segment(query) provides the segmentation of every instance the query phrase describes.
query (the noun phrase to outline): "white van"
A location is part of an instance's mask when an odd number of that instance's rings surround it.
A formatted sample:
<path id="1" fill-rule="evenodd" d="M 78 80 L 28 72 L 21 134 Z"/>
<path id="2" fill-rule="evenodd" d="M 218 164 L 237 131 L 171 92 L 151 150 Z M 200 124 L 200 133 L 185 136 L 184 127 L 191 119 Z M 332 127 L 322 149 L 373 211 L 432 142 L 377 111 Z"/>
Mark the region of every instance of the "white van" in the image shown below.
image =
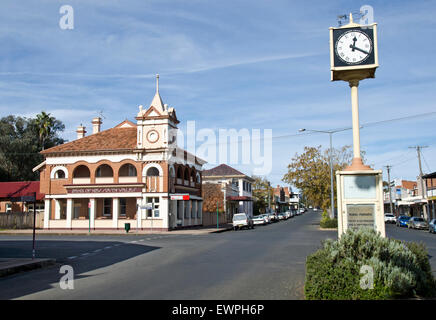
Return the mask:
<path id="1" fill-rule="evenodd" d="M 232 221 L 233 225 L 233 229 L 235 230 L 246 227 L 247 229 L 251 228 L 253 229 L 254 228 L 254 224 L 253 221 L 247 214 L 243 213 L 237 213 L 239 214 L 234 214 Z"/>

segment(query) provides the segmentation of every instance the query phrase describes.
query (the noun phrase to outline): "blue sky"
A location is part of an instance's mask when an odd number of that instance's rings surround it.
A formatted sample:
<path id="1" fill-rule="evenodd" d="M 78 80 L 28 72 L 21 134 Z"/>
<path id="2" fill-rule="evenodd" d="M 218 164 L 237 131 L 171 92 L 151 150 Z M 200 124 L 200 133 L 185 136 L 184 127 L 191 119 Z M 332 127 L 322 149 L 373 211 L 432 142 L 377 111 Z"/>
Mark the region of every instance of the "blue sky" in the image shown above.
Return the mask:
<path id="1" fill-rule="evenodd" d="M 436 111 L 436 65 L 435 61 L 436 1 L 261 1 L 153 0 L 131 1 L 100 0 L 28 1 L 2 0 L 0 4 L 0 116 L 10 115 L 32 116 L 43 110 L 62 120 L 67 127 L 63 135 L 68 140 L 76 139 L 75 129 L 81 122 L 90 129 L 90 119 L 103 110 L 103 129 L 109 128 L 126 119 L 134 120 L 139 105 L 149 106 L 155 91 L 154 74 L 160 73 L 160 92 L 165 103 L 175 107 L 183 129 L 187 120 L 195 120 L 197 128 L 273 129 L 273 141 L 273 172 L 268 176 L 273 185 L 280 184 L 290 159 L 305 146 L 328 145 L 328 134 L 296 135 L 299 128 L 326 130 L 351 126 L 350 90 L 344 82 L 330 82 L 328 28 L 337 25 L 336 15 L 358 11 L 362 5 L 371 5 L 374 9 L 374 17 L 378 25 L 380 66 L 374 79 L 365 80 L 359 85 L 360 119 L 362 124 L 432 112 Z M 407 147 L 425 144 L 423 166 L 425 172 L 436 171 L 435 114 L 365 127 L 361 131 L 361 147 L 366 151 L 368 163 L 379 169 L 388 164 L 392 165 L 391 178 L 415 179 L 418 174 L 417 152 Z M 60 8 L 65 3 L 74 8 L 74 30 L 59 29 Z M 334 134 L 334 146 L 352 144 L 351 130 Z M 252 166 L 232 165 L 248 174 L 252 173 Z"/>

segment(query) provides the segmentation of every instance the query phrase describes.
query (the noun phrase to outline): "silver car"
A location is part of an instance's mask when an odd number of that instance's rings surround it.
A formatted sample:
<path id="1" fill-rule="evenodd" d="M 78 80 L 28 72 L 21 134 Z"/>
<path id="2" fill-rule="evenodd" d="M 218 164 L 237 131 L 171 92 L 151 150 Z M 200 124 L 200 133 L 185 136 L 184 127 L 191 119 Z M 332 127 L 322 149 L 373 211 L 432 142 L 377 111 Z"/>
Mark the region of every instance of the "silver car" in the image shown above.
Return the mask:
<path id="1" fill-rule="evenodd" d="M 419 217 L 412 217 L 408 222 L 408 228 L 415 229 L 428 229 L 428 225 L 426 221 L 423 218 Z"/>

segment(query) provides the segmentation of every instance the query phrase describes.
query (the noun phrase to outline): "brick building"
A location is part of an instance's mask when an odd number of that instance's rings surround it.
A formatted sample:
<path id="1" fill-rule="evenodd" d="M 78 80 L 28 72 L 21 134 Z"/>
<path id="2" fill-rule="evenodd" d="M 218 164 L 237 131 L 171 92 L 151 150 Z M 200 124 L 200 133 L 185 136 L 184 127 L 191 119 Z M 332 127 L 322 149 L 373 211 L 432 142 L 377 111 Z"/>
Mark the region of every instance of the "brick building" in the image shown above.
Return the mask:
<path id="1" fill-rule="evenodd" d="M 44 228 L 53 229 L 123 229 L 125 223 L 130 223 L 131 228 L 165 230 L 202 224 L 202 199 L 201 195 L 202 167 L 205 161 L 177 147 L 177 118 L 175 109 L 163 104 L 159 91 L 158 78 L 156 93 L 149 108 L 144 110 L 141 105 L 136 116 L 136 123 L 126 120 L 112 128 L 100 132 L 102 122 L 100 118 L 93 118 L 92 123 L 92 134 L 87 136 L 85 127 L 79 126 L 77 130 L 78 139 L 43 151 L 45 161 L 33 170 L 40 170 L 40 188 L 45 197 Z M 179 195 L 189 195 L 189 200 L 182 200 Z"/>

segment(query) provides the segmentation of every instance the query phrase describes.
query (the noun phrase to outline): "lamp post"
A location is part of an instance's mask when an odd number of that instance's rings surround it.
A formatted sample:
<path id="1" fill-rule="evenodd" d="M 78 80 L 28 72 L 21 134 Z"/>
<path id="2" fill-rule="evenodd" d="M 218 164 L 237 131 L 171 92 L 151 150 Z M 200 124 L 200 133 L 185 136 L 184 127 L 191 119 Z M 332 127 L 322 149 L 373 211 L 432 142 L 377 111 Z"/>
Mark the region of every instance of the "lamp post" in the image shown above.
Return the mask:
<path id="1" fill-rule="evenodd" d="M 329 160 L 330 171 L 331 197 L 331 209 L 330 218 L 333 219 L 334 217 L 334 195 L 333 176 L 333 171 L 332 154 L 333 150 L 332 143 L 332 136 L 334 133 L 353 129 L 351 128 L 340 129 L 334 130 L 324 130 L 326 131 L 320 130 L 314 130 L 302 128 L 303 129 L 299 129 L 299 132 L 309 131 L 312 132 L 326 133 L 329 134 L 330 139 L 330 143 Z"/>

